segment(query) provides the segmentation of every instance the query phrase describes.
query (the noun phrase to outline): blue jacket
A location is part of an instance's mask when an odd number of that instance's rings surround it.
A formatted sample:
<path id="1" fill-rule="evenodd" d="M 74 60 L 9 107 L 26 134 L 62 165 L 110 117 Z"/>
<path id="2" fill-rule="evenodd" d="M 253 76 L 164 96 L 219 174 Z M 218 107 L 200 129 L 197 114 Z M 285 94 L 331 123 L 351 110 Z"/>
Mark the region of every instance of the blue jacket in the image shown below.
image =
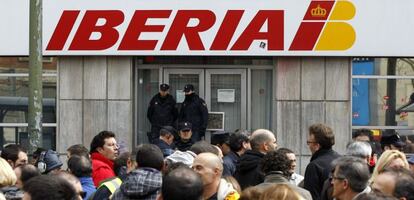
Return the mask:
<path id="1" fill-rule="evenodd" d="M 84 199 L 89 199 L 89 198 L 96 190 L 96 189 L 93 182 L 92 177 L 81 177 L 79 178 L 83 191 L 86 192 L 86 195 Z"/>
<path id="2" fill-rule="evenodd" d="M 225 157 L 224 155 L 223 162 L 223 177 L 230 176 L 234 176 L 236 169 L 236 167 L 240 158 L 240 157 L 236 152 L 230 151 Z"/>
<path id="3" fill-rule="evenodd" d="M 154 143 L 156 145 L 160 148 L 163 154 L 164 158 L 172 154 L 173 152 L 174 154 L 174 151 L 170 145 L 169 145 L 164 141 L 160 139 L 156 139 Z"/>

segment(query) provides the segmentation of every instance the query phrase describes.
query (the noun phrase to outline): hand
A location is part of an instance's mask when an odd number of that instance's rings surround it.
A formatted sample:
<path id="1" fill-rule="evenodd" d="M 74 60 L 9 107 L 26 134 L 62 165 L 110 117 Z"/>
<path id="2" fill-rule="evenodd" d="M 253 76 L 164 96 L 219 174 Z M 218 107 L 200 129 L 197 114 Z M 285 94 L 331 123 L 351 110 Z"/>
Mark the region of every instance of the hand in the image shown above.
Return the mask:
<path id="1" fill-rule="evenodd" d="M 406 136 L 406 143 L 408 144 L 412 144 L 412 142 L 408 137 L 406 134 L 405 138 Z"/>

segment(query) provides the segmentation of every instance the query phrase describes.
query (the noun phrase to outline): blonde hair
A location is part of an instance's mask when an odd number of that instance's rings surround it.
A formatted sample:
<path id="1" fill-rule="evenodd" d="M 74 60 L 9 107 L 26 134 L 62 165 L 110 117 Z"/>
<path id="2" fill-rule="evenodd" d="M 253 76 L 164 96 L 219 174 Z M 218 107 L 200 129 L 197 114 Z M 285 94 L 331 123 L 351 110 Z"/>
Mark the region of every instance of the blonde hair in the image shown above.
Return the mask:
<path id="1" fill-rule="evenodd" d="M 240 200 L 258 200 L 260 197 L 262 193 L 262 190 L 257 187 L 249 187 L 243 190 L 239 199 Z"/>
<path id="2" fill-rule="evenodd" d="M 223 178 L 225 180 L 233 186 L 233 190 L 234 188 L 240 195 L 242 192 L 241 188 L 237 180 L 232 176 L 227 176 Z"/>
<path id="3" fill-rule="evenodd" d="M 260 198 L 260 200 L 304 200 L 304 198 L 287 184 L 275 184 L 265 189 L 262 194 Z"/>
<path id="4" fill-rule="evenodd" d="M 10 165 L 7 161 L 2 158 L 0 158 L 0 188 L 8 186 L 16 185 L 15 184 L 17 180 L 15 173 Z"/>
<path id="5" fill-rule="evenodd" d="M 406 158 L 405 154 L 397 150 L 385 150 L 380 157 L 377 162 L 370 180 L 368 181 L 371 183 L 375 180 L 376 176 L 377 176 L 387 168 L 388 168 L 391 162 L 396 159 L 400 158 L 404 163 L 404 167 L 405 169 L 409 169 L 409 165 Z"/>

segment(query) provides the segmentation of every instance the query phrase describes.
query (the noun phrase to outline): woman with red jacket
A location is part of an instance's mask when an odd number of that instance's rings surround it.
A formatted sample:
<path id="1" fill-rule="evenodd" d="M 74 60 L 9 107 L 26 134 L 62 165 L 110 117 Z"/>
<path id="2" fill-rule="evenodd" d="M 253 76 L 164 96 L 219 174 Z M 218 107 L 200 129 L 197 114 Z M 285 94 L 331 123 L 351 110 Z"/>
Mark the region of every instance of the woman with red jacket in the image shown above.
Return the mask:
<path id="1" fill-rule="evenodd" d="M 115 134 L 110 131 L 103 131 L 96 135 L 93 139 L 91 143 L 90 154 L 91 152 L 92 166 L 92 176 L 94 184 L 97 188 L 99 186 L 100 182 L 106 179 L 114 177 L 115 175 L 113 168 L 113 162 L 118 155 L 118 146 L 115 138 Z"/>

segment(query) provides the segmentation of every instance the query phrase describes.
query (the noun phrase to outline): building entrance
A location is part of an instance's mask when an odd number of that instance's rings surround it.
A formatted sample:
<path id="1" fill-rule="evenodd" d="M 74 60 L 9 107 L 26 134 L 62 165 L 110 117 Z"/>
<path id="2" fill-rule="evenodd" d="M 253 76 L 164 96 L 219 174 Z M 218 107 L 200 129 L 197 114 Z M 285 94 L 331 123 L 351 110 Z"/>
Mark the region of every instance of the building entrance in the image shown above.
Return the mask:
<path id="1" fill-rule="evenodd" d="M 224 131 L 233 131 L 237 129 L 246 129 L 247 119 L 247 108 L 246 69 L 164 69 L 163 76 L 163 82 L 170 84 L 171 87 L 170 92 L 176 100 L 179 108 L 185 97 L 184 93 L 182 90 L 186 84 L 190 84 L 194 85 L 196 93 L 206 101 L 209 112 L 224 112 Z"/>
<path id="2" fill-rule="evenodd" d="M 233 66 L 191 65 L 193 66 L 163 65 L 142 65 L 136 68 L 134 77 L 135 83 L 135 119 L 136 144 L 147 143 L 147 132 L 151 130 L 151 125 L 147 117 L 147 111 L 149 103 L 152 97 L 159 92 L 159 84 L 167 82 L 170 86 L 170 93 L 177 102 L 177 108 L 180 109 L 181 105 L 185 98 L 185 96 L 182 90 L 186 84 L 190 84 L 194 85 L 195 91 L 199 96 L 205 100 L 209 112 L 217 112 L 224 113 L 224 125 L 223 127 L 225 131 L 233 132 L 237 129 L 252 130 L 259 128 L 264 128 L 271 129 L 272 119 L 272 104 L 273 94 L 272 90 L 273 80 L 273 73 L 272 66 Z M 206 137 L 208 140 L 208 131 Z"/>

